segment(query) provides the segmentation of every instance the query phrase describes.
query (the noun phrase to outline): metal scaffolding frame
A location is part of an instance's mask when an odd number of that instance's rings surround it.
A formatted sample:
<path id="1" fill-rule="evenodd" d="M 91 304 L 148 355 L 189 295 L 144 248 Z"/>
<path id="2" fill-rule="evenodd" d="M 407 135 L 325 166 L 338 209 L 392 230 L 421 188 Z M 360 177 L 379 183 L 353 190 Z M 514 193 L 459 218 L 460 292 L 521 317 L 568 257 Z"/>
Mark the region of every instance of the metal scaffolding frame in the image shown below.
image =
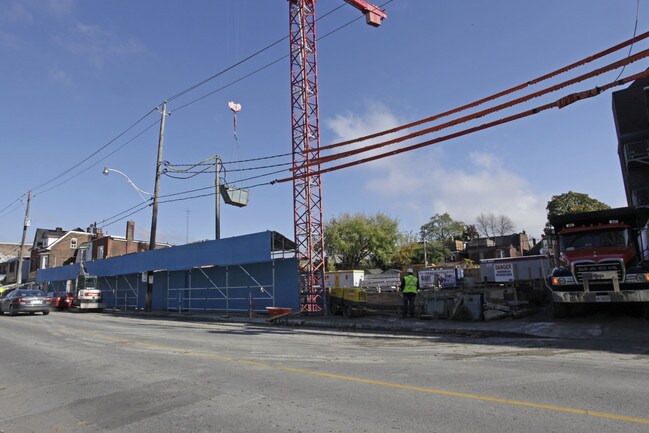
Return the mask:
<path id="1" fill-rule="evenodd" d="M 270 306 L 275 306 L 275 263 L 273 259 L 272 264 L 271 280 L 264 282 L 262 278 L 256 278 L 241 265 L 235 265 L 255 284 L 239 285 L 230 285 L 231 266 L 225 266 L 225 286 L 220 286 L 205 272 L 204 268 L 213 268 L 217 266 L 191 268 L 186 271 L 186 287 L 171 287 L 171 272 L 167 271 L 166 280 L 166 305 L 167 311 L 186 312 L 210 311 L 241 312 L 265 312 L 265 307 Z M 197 272 L 206 278 L 208 285 L 193 286 L 192 275 Z M 240 304 L 247 300 L 247 308 L 234 307 L 230 304 L 234 302 Z M 242 296 L 246 291 L 247 297 Z M 265 305 L 262 309 L 259 304 Z"/>

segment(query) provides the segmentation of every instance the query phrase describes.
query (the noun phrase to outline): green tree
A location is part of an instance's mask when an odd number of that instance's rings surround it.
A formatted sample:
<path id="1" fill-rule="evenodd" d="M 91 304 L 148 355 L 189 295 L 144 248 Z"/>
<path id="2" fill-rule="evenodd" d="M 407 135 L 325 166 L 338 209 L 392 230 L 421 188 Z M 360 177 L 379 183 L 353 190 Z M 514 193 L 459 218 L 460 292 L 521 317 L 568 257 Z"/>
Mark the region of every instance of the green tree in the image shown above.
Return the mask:
<path id="1" fill-rule="evenodd" d="M 548 217 L 573 213 L 610 209 L 610 206 L 604 203 L 592 198 L 586 194 L 569 191 L 569 192 L 553 196 L 550 201 L 548 201 L 546 209 L 547 211 Z"/>
<path id="2" fill-rule="evenodd" d="M 352 215 L 346 213 L 337 218 L 333 218 L 325 223 L 324 231 L 325 241 L 325 252 L 330 257 L 336 257 L 340 259 L 339 268 L 344 269 L 356 269 L 366 266 L 386 267 L 391 264 L 399 234 L 397 220 L 393 219 L 382 213 L 369 217 L 360 213 Z"/>
<path id="3" fill-rule="evenodd" d="M 397 242 L 397 246 L 392 261 L 392 267 L 399 268 L 403 268 L 409 266 L 413 263 L 418 262 L 417 253 L 422 246 L 418 240 L 418 236 L 412 232 L 403 232 L 405 233 L 400 233 Z"/>
<path id="4" fill-rule="evenodd" d="M 472 225 L 465 225 L 464 230 L 461 236 L 461 240 L 468 241 L 479 238 L 481 236 L 480 235 L 475 225 L 471 224 Z"/>
<path id="5" fill-rule="evenodd" d="M 430 218 L 429 222 L 421 226 L 420 231 L 421 239 L 430 242 L 443 242 L 461 236 L 464 230 L 464 223 L 460 221 L 454 221 L 448 213 L 436 214 Z"/>

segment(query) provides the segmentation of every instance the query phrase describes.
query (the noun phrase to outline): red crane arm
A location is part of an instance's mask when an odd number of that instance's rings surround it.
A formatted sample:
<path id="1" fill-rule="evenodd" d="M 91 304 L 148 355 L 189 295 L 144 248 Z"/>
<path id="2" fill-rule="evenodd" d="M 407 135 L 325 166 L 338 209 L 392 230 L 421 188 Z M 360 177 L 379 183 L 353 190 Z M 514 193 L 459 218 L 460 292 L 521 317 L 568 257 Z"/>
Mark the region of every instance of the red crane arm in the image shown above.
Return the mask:
<path id="1" fill-rule="evenodd" d="M 379 7 L 364 0 L 344 0 L 349 4 L 353 6 L 362 12 L 366 17 L 366 23 L 375 27 L 377 27 L 381 25 L 383 19 L 387 18 L 387 14 L 379 8 Z"/>

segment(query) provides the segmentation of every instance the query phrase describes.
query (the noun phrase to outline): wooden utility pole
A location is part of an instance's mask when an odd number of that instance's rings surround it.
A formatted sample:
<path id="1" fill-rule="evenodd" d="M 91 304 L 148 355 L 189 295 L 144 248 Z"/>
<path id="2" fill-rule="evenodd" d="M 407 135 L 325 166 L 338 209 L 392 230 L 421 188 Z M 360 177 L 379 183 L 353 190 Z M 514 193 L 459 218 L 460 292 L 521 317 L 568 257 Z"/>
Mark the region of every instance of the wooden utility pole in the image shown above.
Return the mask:
<path id="1" fill-rule="evenodd" d="M 215 220 L 215 239 L 220 239 L 220 178 L 219 180 L 220 172 L 220 166 L 221 164 L 220 159 L 220 155 L 216 155 L 215 158 Z"/>
<path id="2" fill-rule="evenodd" d="M 22 238 L 18 255 L 18 262 L 16 280 L 17 285 L 22 283 L 22 274 L 23 252 L 27 230 L 30 225 L 29 214 L 31 198 L 31 191 L 29 191 L 28 194 L 23 230 L 22 234 Z"/>
<path id="3" fill-rule="evenodd" d="M 166 100 L 162 105 L 158 146 L 156 168 L 155 182 L 152 209 L 152 220 L 151 225 L 149 251 L 154 250 L 156 245 L 157 215 L 161 168 L 164 137 L 165 119 L 167 115 L 166 108 Z M 147 272 L 147 286 L 145 302 L 145 311 L 152 311 L 153 280 L 153 271 L 151 270 Z"/>

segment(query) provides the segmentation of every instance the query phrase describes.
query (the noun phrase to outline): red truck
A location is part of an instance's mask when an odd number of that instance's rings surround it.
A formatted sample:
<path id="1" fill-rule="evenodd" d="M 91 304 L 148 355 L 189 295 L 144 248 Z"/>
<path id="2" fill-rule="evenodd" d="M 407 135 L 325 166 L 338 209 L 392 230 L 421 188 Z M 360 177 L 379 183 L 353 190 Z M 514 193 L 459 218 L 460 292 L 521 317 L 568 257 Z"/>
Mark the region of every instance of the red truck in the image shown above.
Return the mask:
<path id="1" fill-rule="evenodd" d="M 649 209 L 626 207 L 599 211 L 568 214 L 548 218 L 555 231 L 554 252 L 557 264 L 548 277 L 547 284 L 552 293 L 553 313 L 555 317 L 564 317 L 570 314 L 578 304 L 610 303 L 642 303 L 643 315 L 649 319 L 649 250 L 647 221 L 649 220 Z"/>

